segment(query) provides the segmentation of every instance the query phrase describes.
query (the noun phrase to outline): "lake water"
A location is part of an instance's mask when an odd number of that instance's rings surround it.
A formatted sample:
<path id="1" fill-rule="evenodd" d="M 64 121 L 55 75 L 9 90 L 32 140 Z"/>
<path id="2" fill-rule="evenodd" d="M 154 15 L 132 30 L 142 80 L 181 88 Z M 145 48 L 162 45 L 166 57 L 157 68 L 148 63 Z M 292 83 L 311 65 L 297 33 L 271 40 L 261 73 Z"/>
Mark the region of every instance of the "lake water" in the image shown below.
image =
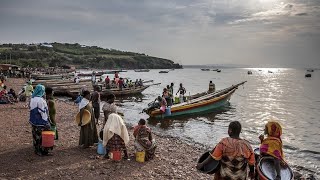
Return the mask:
<path id="1" fill-rule="evenodd" d="M 264 124 L 272 117 L 278 118 L 283 127 L 283 133 L 282 138 L 284 146 L 285 157 L 291 165 L 304 167 L 304 172 L 313 171 L 319 178 L 320 166 L 320 125 L 319 121 L 320 117 L 320 71 L 313 72 L 311 78 L 305 78 L 306 70 L 302 69 L 268 68 L 250 69 L 254 74 L 250 75 L 246 74 L 249 69 L 236 68 L 224 69 L 220 73 L 213 71 L 202 71 L 199 69 L 179 69 L 171 71 L 166 74 L 159 74 L 159 70 L 152 70 L 149 72 L 137 72 L 131 71 L 120 73 L 120 77 L 128 77 L 134 80 L 138 78 L 146 80 L 154 80 L 155 83 L 160 82 L 162 85 L 152 86 L 145 90 L 141 96 L 123 100 L 121 110 L 124 112 L 126 121 L 131 124 L 136 124 L 140 118 L 148 118 L 148 115 L 141 113 L 142 109 L 147 107 L 148 103 L 154 100 L 157 96 L 161 94 L 164 87 L 172 82 L 175 84 L 174 91 L 177 92 L 179 83 L 183 83 L 188 93 L 193 94 L 200 92 L 207 91 L 210 79 L 214 82 L 217 90 L 222 89 L 243 81 L 247 81 L 244 86 L 240 86 L 238 90 L 232 95 L 229 105 L 223 108 L 208 114 L 190 116 L 161 120 L 150 119 L 148 123 L 151 128 L 159 133 L 180 138 L 188 142 L 194 142 L 212 148 L 218 143 L 220 139 L 227 136 L 227 129 L 230 122 L 236 120 L 241 122 L 243 128 L 240 136 L 251 142 L 254 147 L 258 147 L 259 143 L 258 136 L 263 133 Z"/>

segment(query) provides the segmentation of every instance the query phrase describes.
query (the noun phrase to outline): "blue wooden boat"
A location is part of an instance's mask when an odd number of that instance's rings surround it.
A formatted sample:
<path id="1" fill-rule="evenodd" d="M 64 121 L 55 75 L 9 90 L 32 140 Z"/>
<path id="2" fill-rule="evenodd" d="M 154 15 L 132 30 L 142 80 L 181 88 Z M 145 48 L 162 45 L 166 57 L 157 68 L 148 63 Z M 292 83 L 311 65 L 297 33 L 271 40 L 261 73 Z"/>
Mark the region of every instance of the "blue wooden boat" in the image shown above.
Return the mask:
<path id="1" fill-rule="evenodd" d="M 171 106 L 171 113 L 166 113 L 160 110 L 160 108 L 148 108 L 144 110 L 150 117 L 157 118 L 162 118 L 180 116 L 184 115 L 201 113 L 205 112 L 209 112 L 215 109 L 225 106 L 229 101 L 232 95 L 240 85 L 243 85 L 246 81 L 240 83 L 224 89 L 208 94 L 203 95 L 194 99 L 190 99 L 186 102 L 178 104 Z"/>

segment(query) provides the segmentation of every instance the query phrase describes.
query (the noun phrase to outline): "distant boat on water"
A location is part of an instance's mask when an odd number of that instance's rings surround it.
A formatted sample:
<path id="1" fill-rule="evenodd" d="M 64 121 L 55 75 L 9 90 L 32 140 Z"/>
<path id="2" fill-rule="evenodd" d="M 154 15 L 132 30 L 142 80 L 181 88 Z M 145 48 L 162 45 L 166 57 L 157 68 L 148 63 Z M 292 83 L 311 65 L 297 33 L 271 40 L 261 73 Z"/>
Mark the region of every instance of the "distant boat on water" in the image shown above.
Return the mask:
<path id="1" fill-rule="evenodd" d="M 200 69 L 203 71 L 210 71 L 210 69 L 204 68 Z"/>
<path id="2" fill-rule="evenodd" d="M 249 76 L 250 75 L 252 74 L 252 71 L 249 71 L 247 72 Z"/>
<path id="3" fill-rule="evenodd" d="M 305 74 L 305 77 L 311 77 L 311 75 L 312 74 L 309 73 Z"/>
<path id="4" fill-rule="evenodd" d="M 312 69 L 307 69 L 307 72 L 314 72 L 314 70 Z"/>
<path id="5" fill-rule="evenodd" d="M 221 72 L 220 68 L 219 70 L 218 68 L 217 72 Z"/>
<path id="6" fill-rule="evenodd" d="M 273 72 L 269 70 L 268 73 L 273 73 Z"/>
<path id="7" fill-rule="evenodd" d="M 170 71 L 159 71 L 159 73 L 168 73 Z"/>
<path id="8" fill-rule="evenodd" d="M 138 72 L 149 72 L 151 70 L 147 69 L 136 69 L 133 71 Z"/>

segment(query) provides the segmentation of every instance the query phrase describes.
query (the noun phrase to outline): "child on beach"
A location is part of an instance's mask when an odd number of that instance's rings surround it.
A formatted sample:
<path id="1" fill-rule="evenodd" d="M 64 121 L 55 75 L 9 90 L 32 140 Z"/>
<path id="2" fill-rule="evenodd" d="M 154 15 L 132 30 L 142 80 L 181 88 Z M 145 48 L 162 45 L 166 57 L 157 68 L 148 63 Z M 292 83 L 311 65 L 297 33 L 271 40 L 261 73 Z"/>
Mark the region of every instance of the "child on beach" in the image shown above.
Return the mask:
<path id="1" fill-rule="evenodd" d="M 276 180 L 280 180 L 281 179 L 280 172 L 280 162 L 283 161 L 284 163 L 284 156 L 282 148 L 282 142 L 281 138 L 282 132 L 282 128 L 280 124 L 278 122 L 274 121 L 269 121 L 265 126 L 264 134 L 268 135 L 266 136 L 268 137 L 264 138 L 264 135 L 260 135 L 259 138 L 261 142 L 260 149 L 261 156 L 262 155 L 272 156 L 274 159 L 274 165 L 277 173 Z"/>

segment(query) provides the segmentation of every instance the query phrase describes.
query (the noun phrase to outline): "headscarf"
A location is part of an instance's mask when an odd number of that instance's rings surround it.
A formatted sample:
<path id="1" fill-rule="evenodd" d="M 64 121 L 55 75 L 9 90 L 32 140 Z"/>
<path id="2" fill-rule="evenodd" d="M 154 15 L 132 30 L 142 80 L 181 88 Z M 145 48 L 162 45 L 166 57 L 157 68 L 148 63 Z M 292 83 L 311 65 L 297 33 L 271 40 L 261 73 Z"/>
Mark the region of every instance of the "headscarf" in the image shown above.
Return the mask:
<path id="1" fill-rule="evenodd" d="M 108 119 L 104 127 L 103 134 L 103 145 L 106 146 L 108 142 L 113 136 L 115 134 L 119 135 L 127 146 L 128 142 L 129 144 L 129 135 L 126 127 L 122 118 L 118 114 L 114 113 L 113 113 L 108 116 Z"/>
<path id="2" fill-rule="evenodd" d="M 282 128 L 280 124 L 278 122 L 274 121 L 269 121 L 266 125 L 267 133 L 269 137 L 273 137 L 280 138 L 282 134 Z"/>
<path id="3" fill-rule="evenodd" d="M 261 153 L 270 155 L 274 157 L 283 161 L 284 161 L 284 154 L 282 148 L 282 141 L 280 137 L 281 137 L 282 133 L 282 128 L 280 124 L 278 122 L 274 121 L 269 121 L 266 125 L 266 132 L 268 136 L 268 137 L 264 139 L 261 143 L 260 147 L 260 151 Z"/>
<path id="4" fill-rule="evenodd" d="M 37 97 L 42 97 L 45 93 L 45 87 L 43 85 L 39 84 L 38 84 L 35 89 L 32 95 L 32 98 Z"/>
<path id="5" fill-rule="evenodd" d="M 83 108 L 88 105 L 90 101 L 87 99 L 83 97 L 80 102 L 79 105 L 79 111 Z"/>

